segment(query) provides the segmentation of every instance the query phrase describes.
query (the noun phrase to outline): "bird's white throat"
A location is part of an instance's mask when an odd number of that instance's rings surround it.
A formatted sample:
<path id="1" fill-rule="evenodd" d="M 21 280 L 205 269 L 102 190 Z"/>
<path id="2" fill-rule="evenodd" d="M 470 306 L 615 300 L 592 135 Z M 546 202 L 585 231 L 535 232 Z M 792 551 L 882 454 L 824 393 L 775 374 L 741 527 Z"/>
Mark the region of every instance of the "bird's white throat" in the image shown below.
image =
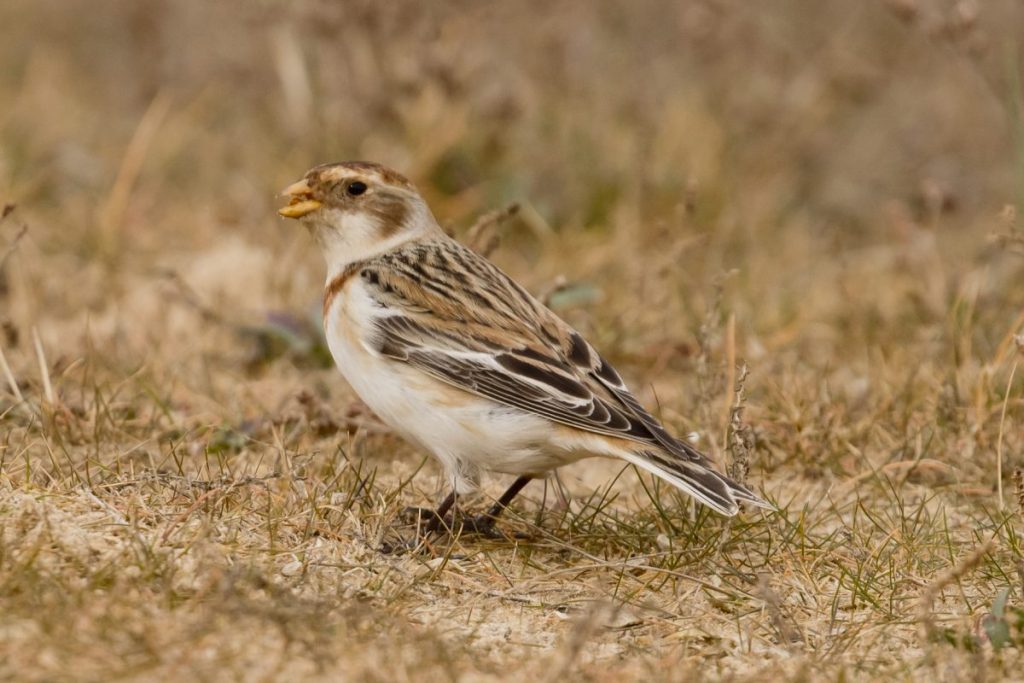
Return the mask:
<path id="1" fill-rule="evenodd" d="M 378 217 L 366 212 L 342 211 L 335 209 L 322 210 L 308 216 L 303 221 L 320 247 L 326 261 L 328 281 L 354 262 L 368 259 L 390 251 L 407 242 L 443 233 L 430 212 L 423 207 L 418 211 L 411 211 L 403 226 L 383 226 Z"/>

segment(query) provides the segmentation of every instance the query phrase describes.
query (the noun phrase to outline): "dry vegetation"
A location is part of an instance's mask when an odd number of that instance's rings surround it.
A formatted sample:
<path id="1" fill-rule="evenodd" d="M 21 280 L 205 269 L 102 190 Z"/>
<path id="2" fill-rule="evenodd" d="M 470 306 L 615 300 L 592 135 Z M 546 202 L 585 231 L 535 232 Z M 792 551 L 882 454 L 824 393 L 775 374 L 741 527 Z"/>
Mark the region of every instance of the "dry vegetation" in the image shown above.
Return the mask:
<path id="1" fill-rule="evenodd" d="M 734 0 L 481 3 L 325 2 L 5 0 L 0 7 L 0 203 L 0 404 L 0 679 L 629 680 L 1020 679 L 1024 641 L 1024 481 L 1024 331 L 1024 236 L 1013 208 L 1024 205 L 1023 7 L 1017 2 Z M 441 493 L 436 467 L 369 416 L 330 366 L 316 329 L 322 263 L 305 233 L 275 217 L 275 192 L 315 163 L 346 158 L 379 159 L 417 181 L 443 222 L 463 237 L 482 214 L 519 202 L 519 213 L 474 235 L 499 263 L 585 332 L 677 433 L 697 432 L 705 448 L 778 504 L 779 513 L 717 518 L 631 470 L 594 460 L 561 472 L 561 485 L 532 483 L 502 527 L 524 540 L 435 539 L 418 553 L 381 552 L 409 531 L 395 516 L 405 505 L 427 505 Z M 741 411 L 733 387 L 747 365 Z M 493 480 L 478 505 L 505 483 Z"/>

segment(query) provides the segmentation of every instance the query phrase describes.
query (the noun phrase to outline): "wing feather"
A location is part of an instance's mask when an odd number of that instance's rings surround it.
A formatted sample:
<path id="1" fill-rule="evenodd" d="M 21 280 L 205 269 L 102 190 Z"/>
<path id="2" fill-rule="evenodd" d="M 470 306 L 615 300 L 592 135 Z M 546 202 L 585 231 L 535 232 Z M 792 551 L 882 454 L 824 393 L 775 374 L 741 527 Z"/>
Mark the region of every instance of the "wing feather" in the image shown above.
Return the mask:
<path id="1" fill-rule="evenodd" d="M 363 265 L 361 271 L 363 284 L 382 312 L 373 325 L 377 337 L 370 343 L 382 355 L 411 364 L 435 378 L 481 396 L 586 431 L 624 438 L 665 449 L 678 457 L 704 462 L 703 456 L 669 435 L 632 395 L 615 370 L 578 334 L 490 263 L 452 241 L 397 251 Z M 443 270 L 432 265 L 441 261 L 447 265 Z M 445 250 L 440 259 L 431 250 Z"/>

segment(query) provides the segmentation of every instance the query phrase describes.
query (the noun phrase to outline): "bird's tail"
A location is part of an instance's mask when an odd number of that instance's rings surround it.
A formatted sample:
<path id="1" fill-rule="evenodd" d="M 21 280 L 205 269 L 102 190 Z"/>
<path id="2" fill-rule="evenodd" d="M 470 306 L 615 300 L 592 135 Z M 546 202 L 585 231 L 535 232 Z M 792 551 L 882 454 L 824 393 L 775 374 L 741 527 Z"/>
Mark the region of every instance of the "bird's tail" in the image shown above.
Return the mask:
<path id="1" fill-rule="evenodd" d="M 648 449 L 633 450 L 620 456 L 630 463 L 667 481 L 723 515 L 732 516 L 738 512 L 740 502 L 763 508 L 775 510 L 774 506 L 756 495 L 751 490 L 714 470 L 706 458 L 687 445 L 686 450 L 693 453 L 694 458 L 686 459 Z"/>

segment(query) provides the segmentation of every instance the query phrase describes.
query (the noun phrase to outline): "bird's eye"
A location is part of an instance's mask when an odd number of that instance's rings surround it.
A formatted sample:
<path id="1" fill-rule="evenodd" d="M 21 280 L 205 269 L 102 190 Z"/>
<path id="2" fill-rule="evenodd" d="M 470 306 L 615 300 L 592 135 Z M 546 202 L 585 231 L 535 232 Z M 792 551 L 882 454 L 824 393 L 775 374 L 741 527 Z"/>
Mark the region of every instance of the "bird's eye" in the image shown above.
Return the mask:
<path id="1" fill-rule="evenodd" d="M 346 191 L 349 195 L 353 196 L 357 196 L 362 194 L 366 192 L 368 186 L 364 183 L 359 181 L 353 181 L 347 186 Z"/>

